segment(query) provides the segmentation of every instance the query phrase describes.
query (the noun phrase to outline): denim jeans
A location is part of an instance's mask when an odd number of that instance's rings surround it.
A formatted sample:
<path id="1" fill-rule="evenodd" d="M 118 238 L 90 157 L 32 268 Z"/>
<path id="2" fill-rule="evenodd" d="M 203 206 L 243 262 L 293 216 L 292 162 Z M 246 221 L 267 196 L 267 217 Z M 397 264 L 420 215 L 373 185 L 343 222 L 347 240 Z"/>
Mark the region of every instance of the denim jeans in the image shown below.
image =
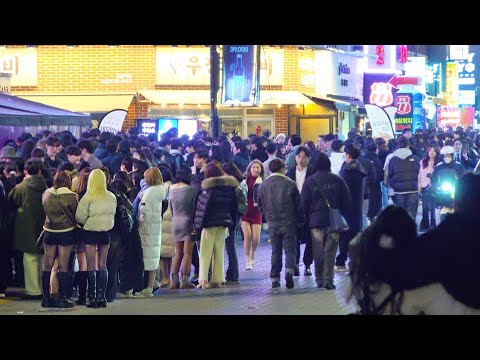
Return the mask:
<path id="1" fill-rule="evenodd" d="M 282 268 L 282 260 L 283 252 L 284 250 L 286 259 L 285 266 L 285 272 L 293 274 L 295 269 L 296 263 L 297 227 L 295 224 L 283 225 L 274 225 L 270 224 L 268 229 L 272 247 L 271 266 L 271 270 L 270 277 L 272 281 L 279 281 Z"/>
<path id="2" fill-rule="evenodd" d="M 433 200 L 431 188 L 433 187 L 426 188 L 422 188 L 422 219 L 421 223 L 426 229 L 436 227 L 435 212 L 435 204 Z"/>
<path id="3" fill-rule="evenodd" d="M 235 240 L 236 236 L 236 230 L 239 224 L 240 216 L 237 216 L 235 223 L 230 226 L 228 230 L 229 234 L 225 241 L 225 245 L 228 258 L 228 267 L 226 273 L 226 281 L 239 281 L 239 271 L 238 260 L 236 250 L 236 245 Z"/>
<path id="4" fill-rule="evenodd" d="M 382 197 L 382 209 L 388 206 L 388 187 L 384 186 L 382 181 L 381 185 Z"/>
<path id="5" fill-rule="evenodd" d="M 335 256 L 338 248 L 339 240 L 339 232 L 329 232 L 328 229 L 313 228 L 311 230 L 312 238 L 313 258 L 315 266 L 315 271 L 316 283 L 320 285 L 333 284 L 334 272 Z"/>
<path id="6" fill-rule="evenodd" d="M 418 211 L 419 197 L 418 191 L 414 193 L 402 194 L 397 194 L 396 192 L 394 199 L 394 204 L 395 204 L 402 207 L 407 210 L 407 211 L 414 220 L 416 220 L 416 216 Z"/>

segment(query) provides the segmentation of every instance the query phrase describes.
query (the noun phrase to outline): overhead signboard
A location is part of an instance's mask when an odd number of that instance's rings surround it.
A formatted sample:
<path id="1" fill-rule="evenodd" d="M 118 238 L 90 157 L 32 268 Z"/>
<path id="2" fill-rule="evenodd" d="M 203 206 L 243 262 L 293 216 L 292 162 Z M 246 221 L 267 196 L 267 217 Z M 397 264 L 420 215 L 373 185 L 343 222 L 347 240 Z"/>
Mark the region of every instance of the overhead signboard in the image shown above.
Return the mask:
<path id="1" fill-rule="evenodd" d="M 260 95 L 259 72 L 259 49 L 257 45 L 224 45 L 222 48 L 222 75 L 221 102 L 223 105 L 244 106 L 253 106 L 259 104 Z"/>

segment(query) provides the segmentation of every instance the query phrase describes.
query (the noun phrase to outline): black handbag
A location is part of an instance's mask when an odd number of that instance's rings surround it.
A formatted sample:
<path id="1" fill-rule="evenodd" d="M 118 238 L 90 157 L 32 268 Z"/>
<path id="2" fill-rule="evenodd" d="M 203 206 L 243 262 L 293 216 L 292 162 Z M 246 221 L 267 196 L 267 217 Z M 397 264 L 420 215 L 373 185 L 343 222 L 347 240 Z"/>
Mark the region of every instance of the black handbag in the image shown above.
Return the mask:
<path id="1" fill-rule="evenodd" d="M 194 242 L 198 242 L 200 240 L 201 236 L 201 232 L 202 231 L 198 232 L 194 229 L 193 230 L 190 235 L 191 235 L 191 240 Z"/>
<path id="2" fill-rule="evenodd" d="M 116 216 L 116 221 L 119 225 L 122 230 L 123 231 L 127 232 L 131 232 L 133 228 L 134 222 L 133 215 L 131 211 L 126 207 L 122 196 L 121 195 L 121 194 L 116 193 L 117 201 L 117 208 L 115 216 Z M 117 200 L 120 199 L 120 202 Z"/>
<path id="3" fill-rule="evenodd" d="M 317 187 L 328 208 L 329 213 L 330 225 L 330 232 L 344 232 L 348 231 L 350 227 L 338 208 L 331 208 L 330 204 L 326 195 L 320 186 L 321 184 L 317 182 Z"/>

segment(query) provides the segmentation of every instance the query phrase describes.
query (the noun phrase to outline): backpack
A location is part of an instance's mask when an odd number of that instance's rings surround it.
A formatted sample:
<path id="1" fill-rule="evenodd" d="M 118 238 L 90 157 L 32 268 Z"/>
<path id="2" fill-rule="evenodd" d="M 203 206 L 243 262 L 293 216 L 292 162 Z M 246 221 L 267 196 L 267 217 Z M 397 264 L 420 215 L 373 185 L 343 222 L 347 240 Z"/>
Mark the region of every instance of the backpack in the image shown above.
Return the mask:
<path id="1" fill-rule="evenodd" d="M 114 192 L 117 199 L 117 206 L 115 216 L 115 224 L 118 225 L 122 232 L 131 232 L 133 227 L 134 221 L 132 212 L 125 206 L 122 196 L 118 192 Z"/>

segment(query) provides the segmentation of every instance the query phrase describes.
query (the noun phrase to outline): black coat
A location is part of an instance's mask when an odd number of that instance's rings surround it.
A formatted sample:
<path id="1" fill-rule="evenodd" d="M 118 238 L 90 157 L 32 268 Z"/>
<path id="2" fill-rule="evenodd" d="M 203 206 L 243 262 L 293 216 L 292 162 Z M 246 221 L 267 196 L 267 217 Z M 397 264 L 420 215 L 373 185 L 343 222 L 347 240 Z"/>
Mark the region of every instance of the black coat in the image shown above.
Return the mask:
<path id="1" fill-rule="evenodd" d="M 318 186 L 322 186 L 322 189 L 327 198 L 329 203 L 332 208 L 338 208 L 344 217 L 348 216 L 351 200 L 350 190 L 344 180 L 339 176 L 330 172 L 318 171 L 316 173 L 305 180 L 301 195 L 301 201 L 307 220 L 308 228 L 324 228 L 330 225 L 330 221 L 329 217 L 328 208 Z"/>
<path id="2" fill-rule="evenodd" d="M 233 160 L 234 163 L 239 169 L 242 173 L 242 174 L 245 173 L 248 166 L 251 160 L 247 153 L 236 153 L 238 154 L 234 155 Z"/>
<path id="3" fill-rule="evenodd" d="M 286 176 L 293 180 L 296 184 L 296 166 L 292 168 L 286 173 Z M 308 165 L 307 168 L 306 176 L 305 180 L 312 175 L 315 174 L 315 168 L 312 166 Z"/>
<path id="4" fill-rule="evenodd" d="M 238 182 L 233 176 L 223 176 L 219 177 L 214 177 L 203 180 L 202 185 L 202 190 L 198 195 L 195 209 L 194 220 L 194 227 L 198 233 L 204 228 L 215 227 L 230 227 L 235 221 L 237 215 L 238 207 L 237 195 L 235 190 L 240 186 Z"/>
<path id="5" fill-rule="evenodd" d="M 358 159 L 358 160 L 362 165 L 367 175 L 365 182 L 364 199 L 369 199 L 370 195 L 371 184 L 375 183 L 376 181 L 376 177 L 375 168 L 372 161 L 364 155 L 360 155 Z"/>
<path id="6" fill-rule="evenodd" d="M 376 178 L 374 182 L 370 184 L 370 191 L 369 204 L 368 217 L 373 218 L 378 215 L 378 214 L 382 208 L 382 196 L 381 187 L 380 183 L 383 181 L 384 173 L 383 166 L 376 153 L 367 153 L 366 157 L 372 161 L 376 174 Z"/>
<path id="7" fill-rule="evenodd" d="M 345 182 L 350 190 L 351 198 L 351 205 L 349 210 L 345 215 L 346 220 L 350 226 L 350 233 L 356 233 L 362 230 L 363 203 L 364 197 L 365 179 L 367 176 L 366 171 L 358 160 L 353 160 L 342 168 L 339 175 Z"/>
<path id="8" fill-rule="evenodd" d="M 265 148 L 263 147 L 261 147 L 251 152 L 250 157 L 251 160 L 259 159 L 262 163 L 268 159 L 268 154 Z"/>

